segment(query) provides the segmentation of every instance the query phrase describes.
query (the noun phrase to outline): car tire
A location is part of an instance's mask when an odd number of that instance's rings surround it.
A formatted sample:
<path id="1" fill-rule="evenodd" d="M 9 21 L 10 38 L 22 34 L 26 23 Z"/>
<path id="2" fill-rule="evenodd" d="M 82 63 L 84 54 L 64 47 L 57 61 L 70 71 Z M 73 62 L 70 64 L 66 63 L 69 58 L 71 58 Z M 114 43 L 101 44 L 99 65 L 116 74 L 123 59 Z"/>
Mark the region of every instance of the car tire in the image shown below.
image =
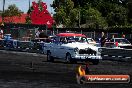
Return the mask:
<path id="1" fill-rule="evenodd" d="M 99 63 L 99 59 L 93 59 L 92 61 L 93 65 L 98 65 Z"/>
<path id="2" fill-rule="evenodd" d="M 52 62 L 54 61 L 54 59 L 51 55 L 51 52 L 47 52 L 47 61 Z"/>
<path id="3" fill-rule="evenodd" d="M 68 52 L 66 55 L 66 62 L 71 62 L 71 58 L 72 59 L 70 54 Z"/>

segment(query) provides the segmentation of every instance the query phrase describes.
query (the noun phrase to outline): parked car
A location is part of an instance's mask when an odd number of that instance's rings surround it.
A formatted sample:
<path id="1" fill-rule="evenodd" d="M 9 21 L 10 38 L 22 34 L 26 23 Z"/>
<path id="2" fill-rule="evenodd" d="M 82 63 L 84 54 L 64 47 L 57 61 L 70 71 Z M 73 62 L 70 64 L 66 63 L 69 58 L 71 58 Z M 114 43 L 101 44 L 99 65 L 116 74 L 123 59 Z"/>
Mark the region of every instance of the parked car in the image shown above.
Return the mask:
<path id="1" fill-rule="evenodd" d="M 32 51 L 36 52 L 43 53 L 44 49 L 44 44 L 47 43 L 51 42 L 51 40 L 47 38 L 34 38 L 36 39 L 32 40 L 33 45 L 31 47 Z"/>
<path id="2" fill-rule="evenodd" d="M 108 47 L 115 48 L 113 47 L 125 48 L 129 49 L 132 48 L 132 45 L 131 44 L 127 39 L 123 38 L 114 38 L 109 41 L 111 42 L 106 42 L 107 47 Z"/>
<path id="3" fill-rule="evenodd" d="M 68 62 L 75 62 L 80 60 L 81 61 L 90 61 L 94 64 L 98 64 L 99 63 L 99 59 L 103 59 L 101 58 L 101 54 L 99 48 L 95 46 L 88 44 L 87 38 L 86 36 L 82 34 L 68 33 L 59 33 L 61 34 L 57 34 L 52 43 L 45 44 L 45 48 L 44 50 L 46 51 L 44 51 L 47 55 L 47 61 L 54 61 L 55 58 L 63 59 L 67 61 Z"/>
<path id="4" fill-rule="evenodd" d="M 29 49 L 31 49 L 33 43 L 30 41 L 19 41 L 18 44 L 18 49 L 16 50 L 23 51 L 29 51 Z"/>
<path id="5" fill-rule="evenodd" d="M 0 49 L 3 49 L 4 47 L 4 39 L 0 39 Z"/>
<path id="6" fill-rule="evenodd" d="M 3 44 L 5 49 L 11 50 L 15 50 L 17 48 L 18 44 L 18 40 L 13 39 L 11 36 L 11 34 L 6 34 L 4 35 Z"/>

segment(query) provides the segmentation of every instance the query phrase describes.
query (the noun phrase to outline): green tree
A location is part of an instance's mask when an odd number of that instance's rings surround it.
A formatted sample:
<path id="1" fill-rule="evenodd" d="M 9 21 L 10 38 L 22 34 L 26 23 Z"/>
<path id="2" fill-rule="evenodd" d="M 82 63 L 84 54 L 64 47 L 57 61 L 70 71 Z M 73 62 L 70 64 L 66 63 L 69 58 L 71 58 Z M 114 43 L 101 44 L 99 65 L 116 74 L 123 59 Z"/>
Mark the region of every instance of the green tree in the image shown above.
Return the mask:
<path id="1" fill-rule="evenodd" d="M 22 14 L 20 13 L 24 13 L 20 10 L 19 10 L 18 6 L 17 8 L 15 4 L 12 5 L 9 5 L 8 9 L 3 12 L 5 13 L 1 14 L 5 17 L 20 16 Z"/>
<path id="2" fill-rule="evenodd" d="M 102 15 L 98 10 L 91 7 L 87 8 L 89 9 L 82 10 L 84 11 L 84 15 L 86 22 L 86 27 L 95 28 L 97 28 L 102 27 L 100 28 L 104 27 L 102 28 L 107 27 L 107 23 L 105 19 L 105 18 L 102 17 Z"/>
<path id="3" fill-rule="evenodd" d="M 112 6 L 115 6 L 112 8 L 116 8 L 114 9 L 109 13 L 108 12 L 107 19 L 109 26 L 118 26 L 116 25 L 121 26 L 125 26 L 127 23 L 127 13 L 128 15 L 127 11 L 128 12 L 126 8 L 123 7 L 116 4 Z"/>
<path id="4" fill-rule="evenodd" d="M 77 22 L 79 18 L 78 16 L 79 12 L 77 8 L 74 8 L 74 3 L 70 0 L 60 0 L 58 3 L 58 0 L 54 0 L 53 3 L 52 7 L 54 8 L 56 13 L 54 15 L 55 20 L 57 24 L 62 24 L 66 26 L 67 27 L 75 27 L 77 24 Z"/>
<path id="5" fill-rule="evenodd" d="M 131 24 L 132 22 L 132 1 L 130 0 L 128 2 L 128 11 L 129 9 L 128 15 L 129 20 L 128 18 L 128 20 Z"/>
<path id="6" fill-rule="evenodd" d="M 78 16 L 80 11 L 81 24 L 87 24 L 87 27 L 95 27 L 97 28 L 101 26 L 102 27 L 113 26 L 125 26 L 131 23 L 132 23 L 132 5 L 131 0 L 70 0 L 72 3 L 73 1 L 74 6 L 73 7 L 71 3 L 70 6 L 72 6 L 72 8 L 70 7 L 69 9 L 66 3 L 69 2 L 69 0 L 54 0 L 52 6 L 54 7 L 56 14 L 54 15 L 57 22 L 60 22 L 66 25 L 72 24 L 73 25 L 72 23 L 77 24 L 78 22 L 79 16 Z M 78 19 L 71 19 L 71 13 L 73 9 L 77 9 L 75 10 L 74 11 L 75 15 L 74 17 Z M 72 21 L 73 20 L 75 21 Z"/>

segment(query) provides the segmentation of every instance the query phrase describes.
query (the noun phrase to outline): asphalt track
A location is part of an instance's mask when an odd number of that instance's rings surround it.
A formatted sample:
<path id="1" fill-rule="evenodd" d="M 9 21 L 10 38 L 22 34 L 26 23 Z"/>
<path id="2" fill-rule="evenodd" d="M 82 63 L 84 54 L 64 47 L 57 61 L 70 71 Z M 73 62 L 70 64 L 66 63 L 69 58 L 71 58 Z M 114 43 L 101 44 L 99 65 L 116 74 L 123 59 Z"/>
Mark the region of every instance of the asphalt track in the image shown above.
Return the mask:
<path id="1" fill-rule="evenodd" d="M 19 53 L 8 51 L 0 51 L 0 88 L 132 88 L 132 80 L 131 81 L 130 83 L 122 84 L 124 83 L 112 84 L 102 84 L 104 83 L 98 84 L 87 84 L 83 85 L 77 84 L 76 79 L 76 74 L 77 68 L 80 64 L 84 64 L 81 62 L 80 62 L 77 64 L 69 64 L 64 62 L 66 61 L 57 60 L 53 63 L 49 62 L 46 61 L 46 56 L 41 54 L 37 54 L 31 53 L 30 54 L 23 52 Z M 103 60 L 105 61 L 100 61 L 99 65 L 92 65 L 92 64 L 89 66 L 90 70 L 90 74 L 126 74 L 130 75 L 131 79 L 132 79 L 132 64 L 129 62 L 122 62 Z"/>

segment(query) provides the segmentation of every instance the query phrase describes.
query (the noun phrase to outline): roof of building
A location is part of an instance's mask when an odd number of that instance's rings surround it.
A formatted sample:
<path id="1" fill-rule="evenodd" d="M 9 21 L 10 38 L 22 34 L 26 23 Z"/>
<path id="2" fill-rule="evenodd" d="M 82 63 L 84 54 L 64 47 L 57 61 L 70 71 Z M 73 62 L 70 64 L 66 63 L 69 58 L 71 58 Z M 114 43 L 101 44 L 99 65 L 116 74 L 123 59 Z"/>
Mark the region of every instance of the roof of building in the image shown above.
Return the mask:
<path id="1" fill-rule="evenodd" d="M 20 16 L 16 16 L 8 17 L 4 17 L 4 22 L 7 23 L 25 23 L 26 21 L 26 19 L 25 19 L 27 16 L 27 14 L 21 14 Z M 0 22 L 2 22 L 2 17 L 0 17 Z"/>

